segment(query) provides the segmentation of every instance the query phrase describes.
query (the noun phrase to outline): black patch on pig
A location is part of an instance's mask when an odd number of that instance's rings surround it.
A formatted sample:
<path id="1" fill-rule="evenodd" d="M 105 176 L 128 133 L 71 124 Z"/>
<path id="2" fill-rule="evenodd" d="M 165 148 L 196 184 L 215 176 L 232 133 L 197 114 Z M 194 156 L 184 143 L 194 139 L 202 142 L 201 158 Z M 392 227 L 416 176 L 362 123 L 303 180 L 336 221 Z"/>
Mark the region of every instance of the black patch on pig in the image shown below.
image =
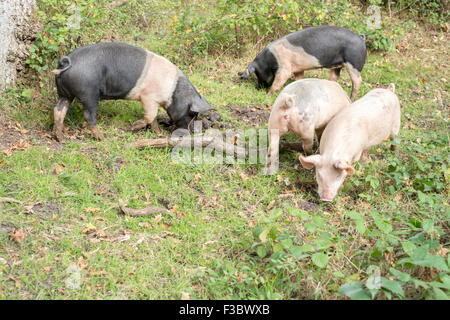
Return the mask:
<path id="1" fill-rule="evenodd" d="M 177 128 L 182 128 L 187 129 L 191 122 L 196 118 L 199 113 L 212 109 L 209 103 L 202 97 L 184 74 L 180 70 L 176 86 L 172 96 L 171 104 L 166 109 L 168 114 L 171 119 L 176 125 Z"/>
<path id="2" fill-rule="evenodd" d="M 314 27 L 310 27 L 300 31 L 292 33 L 286 36 L 287 41 L 294 46 L 303 48 L 305 52 L 317 58 L 322 67 L 329 68 L 340 65 L 346 62 L 350 63 L 356 69 L 361 72 L 365 63 L 366 55 L 366 48 L 364 40 L 357 34 L 345 28 L 334 26 L 318 26 Z"/>
<path id="3" fill-rule="evenodd" d="M 255 71 L 254 71 L 258 79 L 258 89 L 263 87 L 268 89 L 272 84 L 275 78 L 276 73 L 279 67 L 278 61 L 273 53 L 266 47 L 261 53 L 259 53 L 252 63 L 254 67 Z"/>
<path id="4" fill-rule="evenodd" d="M 70 58 L 71 67 L 56 77 L 56 84 L 59 96 L 67 98 L 70 100 L 76 97 L 82 102 L 85 108 L 96 107 L 96 103 L 101 99 L 124 99 L 127 95 L 136 84 L 144 68 L 147 58 L 147 54 L 146 50 L 126 44 L 120 43 L 99 43 L 76 49 L 67 56 Z M 59 68 L 67 68 L 67 60 L 61 59 Z"/>

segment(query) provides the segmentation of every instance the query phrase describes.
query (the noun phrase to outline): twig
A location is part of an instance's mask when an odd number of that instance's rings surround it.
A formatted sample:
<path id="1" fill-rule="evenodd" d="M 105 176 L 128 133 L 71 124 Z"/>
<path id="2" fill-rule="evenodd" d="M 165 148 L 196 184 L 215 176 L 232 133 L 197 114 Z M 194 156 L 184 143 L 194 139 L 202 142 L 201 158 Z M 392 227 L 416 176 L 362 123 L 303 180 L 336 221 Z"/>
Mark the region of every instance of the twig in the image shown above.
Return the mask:
<path id="1" fill-rule="evenodd" d="M 168 138 L 170 137 L 151 139 L 143 139 L 124 145 L 128 148 L 132 147 L 140 149 L 146 147 L 161 148 L 178 146 L 183 148 L 202 147 L 209 147 L 214 149 L 219 152 L 225 153 L 229 156 L 235 155 L 240 158 L 243 158 L 255 153 L 265 152 L 266 148 L 248 150 L 245 148 L 226 142 L 219 137 L 197 136 L 193 137 L 182 137 Z M 286 142 L 282 141 L 280 144 L 280 150 L 287 150 L 303 151 L 302 144 L 301 142 Z"/>
<path id="2" fill-rule="evenodd" d="M 23 201 L 17 200 L 13 198 L 1 197 L 0 198 L 0 202 L 16 203 L 23 204 Z"/>
<path id="3" fill-rule="evenodd" d="M 114 1 L 106 5 L 106 8 L 109 9 L 113 9 L 113 8 L 121 6 L 128 2 L 128 0 L 118 0 Z"/>
<path id="4" fill-rule="evenodd" d="M 119 207 L 122 213 L 133 217 L 146 216 L 153 215 L 151 214 L 158 213 L 170 213 L 170 211 L 164 208 L 154 206 L 148 207 L 141 209 L 135 209 L 127 208 L 124 203 L 119 202 Z"/>
<path id="5" fill-rule="evenodd" d="M 245 157 L 248 155 L 248 151 L 244 148 L 227 143 L 222 140 L 215 137 L 198 136 L 196 137 L 190 137 L 188 138 L 184 137 L 168 138 L 146 139 L 139 140 L 132 143 L 126 144 L 125 147 L 143 148 L 148 146 L 156 148 L 175 147 L 175 146 L 182 147 L 192 147 L 196 146 L 201 147 L 205 147 L 207 146 L 216 150 L 220 152 L 224 152 L 228 155 L 233 155 L 235 154 L 239 157 Z"/>

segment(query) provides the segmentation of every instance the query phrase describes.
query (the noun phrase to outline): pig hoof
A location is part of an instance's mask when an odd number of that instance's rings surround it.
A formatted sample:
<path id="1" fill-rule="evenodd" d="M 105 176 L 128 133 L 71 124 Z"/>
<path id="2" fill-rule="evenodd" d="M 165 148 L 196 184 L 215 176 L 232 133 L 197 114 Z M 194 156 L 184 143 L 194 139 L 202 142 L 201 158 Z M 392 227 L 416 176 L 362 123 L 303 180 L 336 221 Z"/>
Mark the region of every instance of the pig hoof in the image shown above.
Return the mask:
<path id="1" fill-rule="evenodd" d="M 59 142 L 63 142 L 64 141 L 62 132 L 62 128 L 58 129 L 55 128 L 52 133 L 54 139 Z"/>
<path id="2" fill-rule="evenodd" d="M 91 127 L 90 130 L 94 138 L 99 141 L 104 140 L 104 136 L 100 130 L 99 130 L 97 126 L 93 126 L 95 127 Z"/>
<path id="3" fill-rule="evenodd" d="M 131 128 L 132 131 L 136 131 L 144 128 L 147 126 L 147 122 L 141 119 L 142 120 L 136 120 L 138 121 L 134 122 Z"/>
<path id="4" fill-rule="evenodd" d="M 63 140 L 62 135 L 61 133 L 53 133 L 53 136 L 55 140 L 61 143 L 64 142 L 64 138 Z"/>
<path id="5" fill-rule="evenodd" d="M 97 131 L 98 132 L 93 132 L 93 135 L 96 140 L 101 141 L 105 139 L 103 134 L 101 132 Z"/>
<path id="6" fill-rule="evenodd" d="M 271 175 L 275 174 L 277 170 L 273 167 L 264 167 L 262 170 L 262 174 L 265 175 Z"/>

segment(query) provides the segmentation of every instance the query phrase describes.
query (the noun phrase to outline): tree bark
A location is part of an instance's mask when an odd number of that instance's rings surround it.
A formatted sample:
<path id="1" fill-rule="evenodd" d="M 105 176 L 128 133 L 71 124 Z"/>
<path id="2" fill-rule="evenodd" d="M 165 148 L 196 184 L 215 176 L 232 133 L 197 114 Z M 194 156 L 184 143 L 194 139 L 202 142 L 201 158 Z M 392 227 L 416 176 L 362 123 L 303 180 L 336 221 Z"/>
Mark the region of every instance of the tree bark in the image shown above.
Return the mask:
<path id="1" fill-rule="evenodd" d="M 36 33 L 39 29 L 39 25 L 36 18 L 36 4 L 35 0 L 0 0 L 0 91 L 15 84 L 17 79 L 25 70 L 25 62 L 29 55 L 29 48 L 36 37 Z"/>

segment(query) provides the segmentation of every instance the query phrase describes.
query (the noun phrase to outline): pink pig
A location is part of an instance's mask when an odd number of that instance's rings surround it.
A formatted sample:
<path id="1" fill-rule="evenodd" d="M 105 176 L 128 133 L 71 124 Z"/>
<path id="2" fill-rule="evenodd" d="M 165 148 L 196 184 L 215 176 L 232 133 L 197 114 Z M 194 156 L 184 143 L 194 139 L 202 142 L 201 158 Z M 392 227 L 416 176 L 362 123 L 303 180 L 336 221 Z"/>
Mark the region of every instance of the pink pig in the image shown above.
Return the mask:
<path id="1" fill-rule="evenodd" d="M 308 169 L 316 168 L 316 178 L 318 185 L 318 192 L 321 201 L 332 202 L 345 178 L 355 173 L 352 163 L 367 155 L 369 148 L 380 143 L 388 137 L 391 141 L 398 134 L 400 126 L 400 105 L 399 100 L 395 93 L 395 86 L 391 83 L 387 89 L 374 89 L 361 98 L 339 112 L 328 124 L 323 133 L 319 149 L 321 153 L 307 157 L 300 156 L 299 158 L 303 166 Z"/>
<path id="2" fill-rule="evenodd" d="M 314 135 L 316 134 L 319 140 L 325 127 L 332 118 L 342 109 L 351 104 L 351 101 L 346 92 L 341 88 L 337 82 L 320 79 L 303 79 L 294 82 L 285 87 L 279 95 L 273 105 L 268 123 L 270 144 L 267 154 L 266 166 L 265 173 L 272 174 L 278 169 L 278 150 L 280 137 L 290 131 L 302 137 L 302 142 L 303 150 L 307 155 L 312 153 Z"/>

